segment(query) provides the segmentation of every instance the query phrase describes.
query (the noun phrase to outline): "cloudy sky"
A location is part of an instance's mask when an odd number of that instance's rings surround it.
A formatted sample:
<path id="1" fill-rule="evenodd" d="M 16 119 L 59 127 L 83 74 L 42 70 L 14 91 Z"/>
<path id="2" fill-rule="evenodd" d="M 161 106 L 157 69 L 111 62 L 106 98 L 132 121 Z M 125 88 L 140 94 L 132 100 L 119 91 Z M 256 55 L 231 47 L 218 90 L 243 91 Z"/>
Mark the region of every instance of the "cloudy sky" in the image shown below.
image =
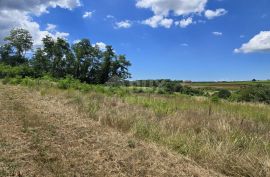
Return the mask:
<path id="1" fill-rule="evenodd" d="M 154 79 L 163 78 L 207 81 L 212 80 L 249 80 L 254 78 L 259 79 L 270 79 L 270 0 L 264 0 L 157 0 L 27 0 L 23 1 L 13 0 L 0 0 L 0 44 L 11 28 L 20 27 L 28 29 L 33 35 L 35 46 L 40 46 L 42 37 L 48 35 L 66 38 L 71 44 L 82 38 L 90 38 L 92 43 L 103 47 L 107 44 L 112 45 L 117 53 L 126 54 L 133 64 L 131 71 L 134 79 Z"/>

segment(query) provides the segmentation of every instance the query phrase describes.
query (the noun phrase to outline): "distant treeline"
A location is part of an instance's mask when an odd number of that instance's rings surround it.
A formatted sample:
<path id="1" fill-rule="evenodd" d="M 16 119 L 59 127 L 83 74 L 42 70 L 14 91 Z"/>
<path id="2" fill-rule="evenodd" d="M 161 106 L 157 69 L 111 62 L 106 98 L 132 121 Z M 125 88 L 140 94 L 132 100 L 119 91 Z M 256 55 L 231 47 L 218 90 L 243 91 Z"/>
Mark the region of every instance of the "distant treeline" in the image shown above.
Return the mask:
<path id="1" fill-rule="evenodd" d="M 26 29 L 14 29 L 10 31 L 10 35 L 5 38 L 6 43 L 0 46 L 0 65 L 2 62 L 2 68 L 0 71 L 0 77 L 7 77 L 11 75 L 17 74 L 23 77 L 27 76 L 37 78 L 45 75 L 49 75 L 55 78 L 63 78 L 67 76 L 70 76 L 83 82 L 98 84 L 104 84 L 112 79 L 125 80 L 131 76 L 127 68 L 132 64 L 126 59 L 125 55 L 117 55 L 111 46 L 106 46 L 106 50 L 101 50 L 97 45 L 93 46 L 88 39 L 83 39 L 76 43 L 71 45 L 64 39 L 60 38 L 54 39 L 48 35 L 42 39 L 43 44 L 42 47 L 33 50 L 33 42 L 31 34 Z M 28 51 L 32 51 L 31 57 L 27 59 L 26 55 Z M 11 68 L 3 66 L 4 65 L 15 67 L 16 68 Z"/>

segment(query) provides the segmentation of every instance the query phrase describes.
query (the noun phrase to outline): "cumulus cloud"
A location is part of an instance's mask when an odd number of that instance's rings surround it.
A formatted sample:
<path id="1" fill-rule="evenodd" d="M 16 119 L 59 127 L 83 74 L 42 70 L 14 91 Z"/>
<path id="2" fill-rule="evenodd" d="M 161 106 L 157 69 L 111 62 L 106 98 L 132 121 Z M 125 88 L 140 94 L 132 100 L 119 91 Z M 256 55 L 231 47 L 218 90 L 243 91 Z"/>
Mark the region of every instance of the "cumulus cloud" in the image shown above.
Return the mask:
<path id="1" fill-rule="evenodd" d="M 17 10 L 23 12 L 28 12 L 32 13 L 36 15 L 40 15 L 43 13 L 49 13 L 48 8 L 52 7 L 53 8 L 58 7 L 67 9 L 71 9 L 70 10 L 81 5 L 80 0 L 29 0 L 25 1 L 11 0 L 1 0 L 0 3 L 0 10 Z"/>
<path id="2" fill-rule="evenodd" d="M 168 16 L 170 12 L 172 12 L 177 16 L 183 15 L 187 15 L 193 13 L 200 13 L 204 11 L 207 0 L 138 0 L 136 4 L 137 7 L 140 8 L 146 8 L 151 9 L 154 13 L 156 15 Z"/>
<path id="3" fill-rule="evenodd" d="M 189 18 L 180 20 L 180 21 L 175 22 L 175 25 L 182 27 L 180 28 L 185 28 L 193 23 L 193 20 L 190 16 Z"/>
<path id="4" fill-rule="evenodd" d="M 53 24 L 47 24 L 46 30 L 49 31 L 54 31 L 55 30 L 57 26 Z"/>
<path id="5" fill-rule="evenodd" d="M 206 3 L 207 5 L 208 0 L 137 0 L 136 5 L 136 7 L 141 8 L 149 9 L 153 12 L 154 16 L 150 18 L 143 21 L 143 23 L 155 28 L 162 25 L 158 22 L 162 20 L 160 19 L 168 19 L 166 27 L 171 27 L 171 23 L 173 23 L 173 20 L 168 17 L 170 16 L 174 16 L 178 17 L 180 16 L 185 17 L 190 16 L 199 15 L 203 12 L 207 19 L 212 19 L 219 16 L 225 15 L 227 12 L 226 10 L 221 8 L 214 11 L 212 10 L 206 10 L 205 12 Z M 194 23 L 191 17 L 190 18 L 184 19 L 180 21 L 176 21 L 175 24 L 180 26 L 180 27 L 184 28 L 193 23 Z"/>
<path id="6" fill-rule="evenodd" d="M 90 11 L 86 11 L 83 15 L 82 17 L 85 18 L 91 18 L 93 14 L 94 13 Z"/>
<path id="7" fill-rule="evenodd" d="M 118 22 L 115 23 L 115 27 L 116 29 L 123 28 L 129 28 L 133 25 L 132 24 L 129 20 L 126 20 Z"/>
<path id="8" fill-rule="evenodd" d="M 239 49 L 235 49 L 234 52 L 237 53 L 246 53 L 263 52 L 270 52 L 270 31 L 261 31 L 261 32 L 253 37 L 249 42 L 242 44 L 242 45 Z"/>
<path id="9" fill-rule="evenodd" d="M 225 9 L 219 8 L 221 9 L 216 9 L 215 11 L 211 10 L 206 10 L 205 12 L 205 16 L 207 19 L 211 19 L 210 20 L 220 16 L 222 16 L 228 13 L 227 12 Z"/>
<path id="10" fill-rule="evenodd" d="M 154 16 L 150 18 L 143 21 L 142 20 L 142 24 L 148 25 L 149 26 L 153 28 L 156 28 L 161 26 L 166 28 L 170 28 L 173 23 L 173 20 L 172 19 L 164 18 L 164 17 L 160 15 L 155 15 L 157 16 Z"/>
<path id="11" fill-rule="evenodd" d="M 8 35 L 10 30 L 13 28 L 23 28 L 28 30 L 32 34 L 35 46 L 40 46 L 42 43 L 42 38 L 48 35 L 52 36 L 53 38 L 62 37 L 66 37 L 70 34 L 63 32 L 55 31 L 56 25 L 48 24 L 45 30 L 41 30 L 40 25 L 32 19 L 32 15 L 38 16 L 49 12 L 48 9 L 58 7 L 66 9 L 72 9 L 76 7 L 81 5 L 79 0 L 41 0 L 43 1 L 33 0 L 22 1 L 12 0 L 1 0 L 0 3 L 0 43 L 3 42 L 3 38 Z"/>
<path id="12" fill-rule="evenodd" d="M 222 36 L 224 34 L 221 32 L 212 32 L 213 35 L 218 36 Z"/>

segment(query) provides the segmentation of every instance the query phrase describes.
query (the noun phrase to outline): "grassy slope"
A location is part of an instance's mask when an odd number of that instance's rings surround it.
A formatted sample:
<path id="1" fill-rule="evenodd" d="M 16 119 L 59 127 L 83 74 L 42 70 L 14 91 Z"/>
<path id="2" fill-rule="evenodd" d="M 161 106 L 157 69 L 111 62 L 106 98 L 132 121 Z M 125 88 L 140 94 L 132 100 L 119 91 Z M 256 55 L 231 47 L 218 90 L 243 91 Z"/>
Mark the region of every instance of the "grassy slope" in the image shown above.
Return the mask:
<path id="1" fill-rule="evenodd" d="M 104 95 L 93 93 L 84 94 L 74 91 L 64 91 L 56 89 L 29 89 L 19 86 L 4 86 L 0 84 L 0 176 L 11 176 L 20 174 L 23 176 L 220 176 L 215 173 L 200 167 L 193 162 L 162 148 L 151 143 L 138 140 L 134 135 L 133 128 L 128 124 L 133 116 L 137 118 L 141 116 L 155 116 L 152 112 L 136 106 L 130 106 L 120 99 L 104 97 Z M 108 127 L 113 127 L 126 133 L 119 132 Z M 141 125 L 136 123 L 137 128 Z M 134 130 L 136 133 L 143 133 Z"/>

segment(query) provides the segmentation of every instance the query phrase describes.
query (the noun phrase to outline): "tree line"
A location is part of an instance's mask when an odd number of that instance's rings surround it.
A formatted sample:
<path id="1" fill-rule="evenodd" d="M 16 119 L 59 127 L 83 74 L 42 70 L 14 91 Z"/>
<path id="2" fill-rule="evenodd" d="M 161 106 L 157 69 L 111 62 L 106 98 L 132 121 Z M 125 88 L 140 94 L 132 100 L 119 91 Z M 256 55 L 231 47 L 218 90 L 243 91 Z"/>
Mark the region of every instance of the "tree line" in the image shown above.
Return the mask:
<path id="1" fill-rule="evenodd" d="M 63 78 L 67 76 L 71 76 L 83 82 L 97 84 L 103 84 L 113 79 L 124 80 L 131 77 L 128 68 L 132 64 L 127 60 L 125 55 L 117 55 L 111 45 L 107 45 L 105 50 L 101 50 L 97 45 L 92 45 L 89 39 L 83 39 L 76 43 L 71 45 L 63 38 L 59 38 L 55 39 L 50 36 L 47 36 L 42 39 L 42 46 L 33 50 L 33 39 L 29 31 L 22 29 L 12 29 L 7 37 L 5 37 L 5 44 L 0 46 L 0 63 L 15 67 L 20 66 L 24 68 L 28 68 L 30 70 L 26 76 L 33 77 L 41 77 L 45 75 L 50 75 L 56 78 Z M 27 52 L 31 52 L 31 57 L 27 57 Z"/>

